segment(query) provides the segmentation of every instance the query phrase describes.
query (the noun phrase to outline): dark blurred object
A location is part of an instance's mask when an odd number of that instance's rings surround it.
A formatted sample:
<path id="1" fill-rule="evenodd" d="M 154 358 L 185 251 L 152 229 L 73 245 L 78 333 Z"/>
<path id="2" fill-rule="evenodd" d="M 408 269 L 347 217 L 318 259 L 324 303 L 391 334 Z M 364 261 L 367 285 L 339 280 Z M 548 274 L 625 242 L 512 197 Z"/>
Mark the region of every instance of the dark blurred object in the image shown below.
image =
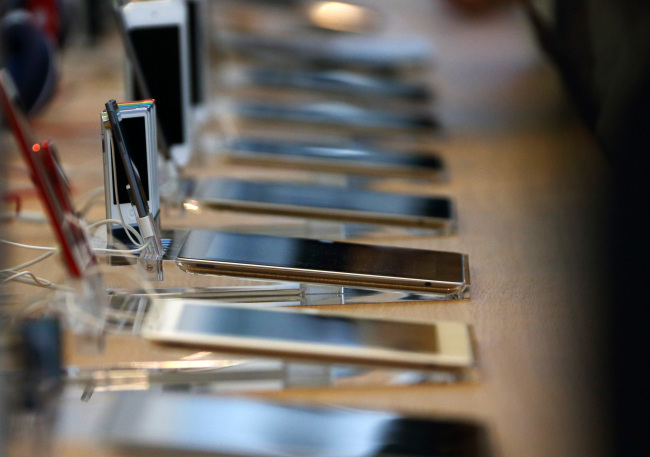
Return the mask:
<path id="1" fill-rule="evenodd" d="M 370 457 L 374 456 L 485 457 L 490 456 L 487 432 L 480 423 L 451 419 L 406 417 L 389 412 L 302 406 L 239 398 L 215 397 L 167 393 L 129 392 L 95 398 L 81 408 L 74 404 L 70 404 L 70 428 L 74 427 L 77 415 L 92 413 L 97 420 L 94 428 L 63 430 L 67 434 L 97 439 L 122 451 L 132 451 L 136 455 L 157 455 L 164 450 L 165 456 L 212 455 Z"/>
<path id="2" fill-rule="evenodd" d="M 556 2 L 554 27 L 545 24 L 529 5 L 529 11 L 544 46 L 558 66 L 568 89 L 612 165 L 613 194 L 611 199 L 608 250 L 608 264 L 604 269 L 610 284 L 616 284 L 609 292 L 610 298 L 605 318 L 608 328 L 607 343 L 610 349 L 606 381 L 611 400 L 609 418 L 613 433 L 613 456 L 650 456 L 650 441 L 647 429 L 647 421 L 650 405 L 647 387 L 650 383 L 650 372 L 647 368 L 650 349 L 647 324 L 650 313 L 648 294 L 641 287 L 650 277 L 650 100 L 650 2 L 642 0 L 564 0 Z"/>
<path id="3" fill-rule="evenodd" d="M 7 455 L 8 447 L 9 413 L 9 391 L 10 385 L 9 376 L 10 364 L 8 336 L 9 332 L 5 304 L 6 297 L 4 293 L 4 286 L 0 286 L 0 455 Z M 4 161 L 4 152 L 8 150 L 5 143 L 7 135 L 0 134 L 0 161 Z M 6 188 L 5 181 L 4 170 L 0 170 L 0 194 L 4 195 Z M 6 259 L 3 247 L 0 245 L 0 269 L 7 268 Z M 0 129 L 5 125 L 4 110 L 0 110 Z M 3 62 L 3 51 L 0 45 L 0 62 Z M 0 227 L 0 235 L 4 239 L 4 229 Z"/>
<path id="4" fill-rule="evenodd" d="M 10 420 L 2 431 L 6 440 L 5 446 L 10 451 L 10 455 L 39 456 L 51 456 L 52 452 L 58 402 L 62 387 L 62 341 L 58 318 L 53 316 L 42 316 L 37 318 L 29 318 L 13 320 L 11 326 L 5 324 L 1 330 L 5 332 L 2 342 L 2 350 L 8 355 L 3 359 L 2 373 L 9 396 L 5 401 L 6 418 Z M 1 323 L 8 324 L 10 319 L 6 319 Z"/>
<path id="5" fill-rule="evenodd" d="M 10 375 L 11 364 L 10 360 L 9 333 L 9 327 L 4 312 L 0 311 L 0 455 L 7 455 L 9 438 L 9 429 L 10 423 L 9 419 L 10 409 L 10 390 L 12 386 Z M 0 302 L 4 299 L 0 292 Z M 3 115 L 0 111 L 0 121 Z M 0 137 L 0 147 L 3 140 Z"/>
<path id="6" fill-rule="evenodd" d="M 645 128 L 650 110 L 650 95 L 646 87 L 650 78 L 650 3 L 639 0 L 628 0 L 616 2 L 608 0 L 567 0 L 555 3 L 554 25 L 547 22 L 538 14 L 530 1 L 523 2 L 535 27 L 542 45 L 559 68 L 568 90 L 575 100 L 581 113 L 615 166 L 627 166 L 631 155 L 639 153 L 644 155 L 650 142 L 650 129 Z"/>
<path id="7" fill-rule="evenodd" d="M 32 17 L 36 25 L 54 43 L 59 45 L 63 42 L 65 29 L 64 25 L 63 2 L 60 0 L 8 0 L 2 8 L 2 13 L 7 14 L 12 11 L 22 10 L 28 12 Z"/>
<path id="8" fill-rule="evenodd" d="M 463 11 L 470 14 L 484 14 L 489 12 L 494 9 L 510 4 L 519 2 L 523 0 L 447 0 Z"/>
<path id="9" fill-rule="evenodd" d="M 64 31 L 63 23 L 62 4 L 61 0 L 26 0 L 27 8 L 37 21 L 40 28 L 55 42 L 60 44 L 63 40 Z"/>
<path id="10" fill-rule="evenodd" d="M 597 112 L 595 127 L 596 136 L 608 155 L 614 170 L 614 192 L 611 218 L 610 265 L 611 283 L 620 286 L 611 291 L 611 302 L 608 316 L 612 354 L 609 373 L 613 396 L 611 421 L 614 428 L 614 455 L 630 457 L 650 455 L 650 440 L 647 429 L 648 413 L 650 409 L 648 357 L 650 353 L 650 342 L 647 325 L 650 314 L 650 301 L 647 294 L 641 287 L 650 277 L 650 136 L 650 20 L 650 3 L 643 0 L 628 0 L 606 1 L 601 0 L 589 5 L 594 61 L 594 88 Z"/>
<path id="11" fill-rule="evenodd" d="M 258 66 L 250 70 L 248 74 L 254 84 L 264 87 L 274 87 L 300 89 L 333 93 L 340 93 L 364 97 L 393 97 L 422 102 L 429 102 L 432 97 L 432 92 L 427 85 L 414 83 L 404 82 L 397 78 L 393 78 L 365 75 L 349 71 L 341 70 L 320 71 L 300 69 L 286 69 Z"/>
<path id="12" fill-rule="evenodd" d="M 21 385 L 22 395 L 22 407 L 26 410 L 30 411 L 46 409 L 59 392 L 62 385 L 62 340 L 59 319 L 55 317 L 42 317 L 37 319 L 27 319 L 20 324 L 19 329 L 21 363 L 23 372 Z"/>
<path id="13" fill-rule="evenodd" d="M 542 47 L 560 71 L 565 87 L 575 102 L 580 113 L 589 126 L 594 129 L 598 114 L 594 88 L 594 58 L 587 16 L 586 0 L 570 0 L 566 2 L 557 2 L 554 7 L 554 26 L 539 14 L 531 2 L 527 1 L 522 2 L 530 19 Z"/>
<path id="14" fill-rule="evenodd" d="M 283 167 L 293 169 L 317 170 L 326 172 L 359 174 L 369 176 L 443 180 L 445 176 L 444 163 L 440 156 L 416 151 L 394 151 L 375 147 L 371 142 L 355 141 L 334 141 L 329 142 L 268 139 L 252 137 L 243 137 L 229 142 L 227 146 L 230 152 L 227 159 L 235 162 L 255 164 L 261 166 Z"/>
<path id="15" fill-rule="evenodd" d="M 426 110 L 418 110 L 402 111 L 366 108 L 358 105 L 342 102 L 332 102 L 293 104 L 270 103 L 250 101 L 241 101 L 235 107 L 236 113 L 241 117 L 272 122 L 297 122 L 311 124 L 318 124 L 343 128 L 392 129 L 402 129 L 408 131 L 423 131 L 432 133 L 440 129 L 440 125 L 436 117 Z"/>
<path id="16" fill-rule="evenodd" d="M 84 0 L 86 19 L 86 31 L 88 39 L 91 44 L 95 43 L 105 32 L 107 30 L 109 21 L 112 20 L 110 0 Z"/>
<path id="17" fill-rule="evenodd" d="M 0 21 L 0 44 L 3 57 L 2 66 L 6 67 L 14 79 L 23 104 L 23 108 L 29 113 L 36 112 L 50 100 L 56 90 L 57 74 L 55 62 L 56 49 L 52 41 L 37 24 L 30 13 L 24 10 L 14 10 L 7 13 Z"/>

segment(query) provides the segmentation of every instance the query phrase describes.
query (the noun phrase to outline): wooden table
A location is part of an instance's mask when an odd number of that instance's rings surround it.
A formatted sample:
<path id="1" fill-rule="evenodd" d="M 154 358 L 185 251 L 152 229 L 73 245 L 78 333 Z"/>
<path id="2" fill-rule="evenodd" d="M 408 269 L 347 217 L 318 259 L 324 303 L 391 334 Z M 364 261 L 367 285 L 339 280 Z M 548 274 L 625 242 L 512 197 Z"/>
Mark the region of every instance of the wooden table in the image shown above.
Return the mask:
<path id="1" fill-rule="evenodd" d="M 416 319 L 425 322 L 442 319 L 462 321 L 474 326 L 481 379 L 470 384 L 296 390 L 266 394 L 273 398 L 369 408 L 386 408 L 416 414 L 468 417 L 484 421 L 490 430 L 495 456 L 597 456 L 602 445 L 597 384 L 592 381 L 602 354 L 598 337 L 602 287 L 597 266 L 603 261 L 601 242 L 608 174 L 602 155 L 566 100 L 556 74 L 538 50 L 521 12 L 512 8 L 482 18 L 461 16 L 442 3 L 410 0 L 400 3 L 399 13 L 386 17 L 387 32 L 398 36 L 416 32 L 425 35 L 435 47 L 436 63 L 428 76 L 439 92 L 436 109 L 448 130 L 443 137 L 431 139 L 431 145 L 441 150 L 452 176 L 448 183 L 432 185 L 386 182 L 380 189 L 451 195 L 458 205 L 459 234 L 447 237 L 406 237 L 372 238 L 373 242 L 410 247 L 459 251 L 469 254 L 472 279 L 472 299 L 459 301 L 341 306 L 333 309 L 356 314 Z M 98 115 L 106 99 L 123 97 L 119 41 L 111 36 L 97 48 L 71 47 L 62 57 L 63 77 L 58 95 L 48 109 L 33 121 L 39 137 L 56 139 L 77 195 L 98 185 L 102 178 Z M 4 225 L 11 240 L 46 243 L 49 237 L 44 225 L 13 222 Z M 136 354 L 115 343 L 111 357 L 146 358 L 148 353 Z M 255 175 L 264 172 L 234 167 L 226 172 Z M 83 450 L 79 455 L 106 455 L 102 449 Z M 75 455 L 74 446 L 61 447 L 62 455 Z M 378 5 L 395 8 L 395 2 L 383 0 Z M 90 218 L 101 218 L 101 207 Z M 59 268 L 52 261 L 46 269 Z M 77 354 L 72 360 L 88 360 Z"/>

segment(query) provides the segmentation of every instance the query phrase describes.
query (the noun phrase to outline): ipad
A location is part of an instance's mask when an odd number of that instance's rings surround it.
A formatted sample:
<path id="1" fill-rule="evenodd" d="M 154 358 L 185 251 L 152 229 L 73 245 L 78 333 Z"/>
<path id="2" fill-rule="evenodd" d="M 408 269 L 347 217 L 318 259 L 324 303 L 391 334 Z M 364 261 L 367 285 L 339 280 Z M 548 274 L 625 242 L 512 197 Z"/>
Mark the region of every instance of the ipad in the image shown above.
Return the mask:
<path id="1" fill-rule="evenodd" d="M 193 230 L 188 232 L 175 232 L 167 257 L 176 261 L 180 268 L 188 272 L 200 274 L 215 274 L 295 282 L 337 285 L 370 289 L 384 289 L 415 292 L 433 295 L 446 299 L 469 298 L 470 281 L 468 257 L 459 253 L 373 245 L 314 239 L 203 230 Z"/>
<path id="2" fill-rule="evenodd" d="M 69 403 L 61 422 L 61 430 L 67 437 L 97 440 L 129 455 L 202 456 L 311 457 L 377 457 L 400 456 L 425 457 L 486 457 L 490 455 L 487 431 L 481 423 L 460 419 L 407 416 L 389 411 L 370 411 L 314 405 L 308 406 L 257 399 L 164 392 L 125 392 L 100 396 L 87 403 Z"/>
<path id="3" fill-rule="evenodd" d="M 357 72 L 342 70 L 323 70 L 287 69 L 259 66 L 247 71 L 245 75 L 252 84 L 263 87 L 292 88 L 343 94 L 353 96 L 386 98 L 391 97 L 421 102 L 431 101 L 431 92 L 426 85 L 400 81 L 398 78 L 367 75 Z"/>
<path id="4" fill-rule="evenodd" d="M 380 129 L 395 129 L 411 131 L 436 131 L 439 127 L 438 120 L 430 113 L 425 111 L 415 112 L 400 112 L 367 108 L 344 102 L 331 102 L 296 104 L 263 102 L 255 101 L 241 101 L 233 105 L 236 114 L 242 117 L 277 122 L 285 122 L 308 123 L 347 128 Z"/>
<path id="5" fill-rule="evenodd" d="M 152 303 L 141 332 L 145 338 L 162 343 L 175 343 L 233 351 L 242 351 L 253 355 L 365 364 L 422 369 L 447 368 L 466 368 L 474 364 L 469 330 L 467 325 L 455 322 L 422 323 L 340 315 L 302 309 L 256 308 L 252 305 L 184 299 L 156 300 Z"/>
<path id="6" fill-rule="evenodd" d="M 435 230 L 445 234 L 454 230 L 454 212 L 451 200 L 445 197 L 430 197 L 390 193 L 359 189 L 351 189 L 333 186 L 213 178 L 199 180 L 191 198 L 200 204 L 222 209 L 257 213 L 369 224 L 380 224 L 403 227 Z"/>
<path id="7" fill-rule="evenodd" d="M 235 139 L 227 144 L 228 153 L 227 158 L 232 161 L 262 166 L 270 166 L 310 170 L 323 172 L 346 173 L 394 178 L 422 179 L 435 180 L 444 178 L 444 164 L 439 155 L 402 151 L 390 151 L 352 142 L 333 142 L 329 143 L 281 140 L 250 137 Z"/>

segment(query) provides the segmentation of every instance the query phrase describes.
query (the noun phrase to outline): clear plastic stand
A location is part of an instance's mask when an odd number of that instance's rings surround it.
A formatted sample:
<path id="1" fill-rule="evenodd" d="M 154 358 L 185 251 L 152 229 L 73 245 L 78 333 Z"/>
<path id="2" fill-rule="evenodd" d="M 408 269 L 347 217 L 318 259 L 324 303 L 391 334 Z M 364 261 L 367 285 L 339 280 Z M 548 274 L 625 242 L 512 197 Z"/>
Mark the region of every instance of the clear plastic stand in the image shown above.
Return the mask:
<path id="1" fill-rule="evenodd" d="M 223 225 L 217 229 L 233 232 L 252 233 L 269 235 L 326 239 L 337 239 L 341 240 L 350 239 L 379 237 L 386 238 L 395 237 L 393 238 L 419 236 L 446 236 L 456 234 L 457 226 L 455 219 L 448 224 L 437 229 L 425 229 L 376 224 L 369 224 L 349 222 L 342 222 L 314 219 L 307 219 L 295 217 L 277 217 L 273 221 L 284 221 L 264 224 L 259 224 L 259 217 L 249 224 L 244 223 Z"/>
<path id="2" fill-rule="evenodd" d="M 150 298 L 196 298 L 235 303 L 255 303 L 255 306 L 308 306 L 408 302 L 465 299 L 470 298 L 470 284 L 450 294 L 433 294 L 383 289 L 369 289 L 322 284 L 263 281 L 214 275 L 206 276 L 201 275 L 209 285 L 183 287 L 175 286 L 146 289 L 128 288 L 113 288 L 109 290 L 109 306 L 114 309 L 129 310 L 145 309 Z"/>
<path id="3" fill-rule="evenodd" d="M 135 264 L 138 268 L 140 272 L 140 276 L 149 281 L 161 281 L 164 279 L 163 270 L 163 259 L 165 252 L 165 242 L 160 233 L 159 220 L 155 219 L 150 212 L 146 217 L 136 219 L 139 230 L 143 240 L 143 244 L 141 248 L 134 246 L 126 236 L 124 231 L 121 227 L 117 228 L 109 229 L 108 239 L 98 238 L 94 243 L 96 247 L 104 248 L 104 246 L 109 246 L 116 242 L 117 244 L 134 251 L 133 254 L 136 258 Z M 110 254 L 105 257 L 110 265 L 117 266 L 134 265 L 128 258 L 121 254 Z"/>
<path id="4" fill-rule="evenodd" d="M 470 289 L 469 285 L 455 293 L 446 295 L 438 294 L 430 294 L 381 289 L 368 289 L 339 286 L 328 286 L 308 284 L 302 284 L 304 292 L 302 296 L 301 304 L 306 305 L 333 305 L 401 302 L 434 301 L 446 300 L 465 299 L 470 298 Z"/>
<path id="5" fill-rule="evenodd" d="M 251 359 L 210 350 L 196 352 L 190 349 L 190 355 L 172 351 L 168 358 L 160 359 L 161 353 L 152 352 L 153 360 L 115 362 L 109 351 L 106 355 L 108 363 L 94 357 L 84 366 L 71 366 L 66 369 L 66 382 L 79 398 L 88 401 L 95 392 L 134 390 L 176 390 L 203 392 L 278 390 L 292 388 L 362 387 L 372 385 L 467 382 L 476 378 L 473 366 L 443 365 L 425 368 L 399 367 L 372 362 L 361 364 L 318 361 L 306 361 L 299 359 Z M 368 297 L 386 299 L 392 298 L 413 300 L 419 297 L 394 293 L 305 284 L 277 283 L 275 287 L 267 285 L 240 287 L 183 288 L 148 291 L 133 289 L 114 290 L 109 292 L 109 305 L 105 312 L 107 333 L 102 334 L 110 349 L 112 338 L 133 340 L 136 354 L 141 352 L 135 339 L 140 340 L 140 328 L 153 298 L 176 298 L 181 297 L 202 298 L 257 307 L 274 306 L 327 305 L 368 302 Z M 128 359 L 129 354 L 120 354 Z"/>
<path id="6" fill-rule="evenodd" d="M 72 335 L 74 350 L 80 353 L 95 355 L 103 353 L 105 342 L 106 311 L 109 305 L 109 298 L 104 286 L 103 276 L 96 265 L 80 279 L 69 279 L 66 283 L 68 290 L 59 291 L 54 298 L 54 309 L 60 310 L 65 318 L 65 327 Z"/>
<path id="7" fill-rule="evenodd" d="M 183 187 L 182 172 L 177 164 L 172 159 L 166 160 L 159 159 L 158 162 L 159 190 L 161 202 L 175 208 L 183 208 L 183 200 L 185 197 L 185 192 Z"/>
<path id="8" fill-rule="evenodd" d="M 109 291 L 108 297 L 100 291 L 102 277 L 98 275 L 82 286 L 78 294 L 76 290 L 65 296 L 69 327 L 75 332 L 76 349 L 80 354 L 91 357 L 90 364 L 66 367 L 65 374 L 68 393 L 73 392 L 77 399 L 88 401 L 97 392 L 133 390 L 179 390 L 203 393 L 239 391 L 263 391 L 296 388 L 314 388 L 357 387 L 376 385 L 467 382 L 475 378 L 474 368 L 449 366 L 431 367 L 425 369 L 399 368 L 379 364 L 361 365 L 319 361 L 307 361 L 287 359 L 252 359 L 209 351 L 201 351 L 189 356 L 171 352 L 169 358 L 160 359 L 160 354 L 152 352 L 153 360 L 115 362 L 110 350 L 112 338 L 140 340 L 140 326 L 148 310 L 152 298 L 203 298 L 258 307 L 274 306 L 325 305 L 368 302 L 368 298 L 415 300 L 419 298 L 410 295 L 330 286 L 290 283 L 252 284 L 250 280 L 246 286 L 234 286 L 155 289 L 125 289 Z M 105 355 L 99 356 L 105 345 L 97 343 L 106 343 L 107 349 Z M 92 317 L 81 311 L 94 312 Z M 95 292 L 93 296 L 86 294 L 91 291 Z M 121 354 L 128 360 L 129 354 Z"/>
<path id="9" fill-rule="evenodd" d="M 65 371 L 69 394 L 88 402 L 95 392 L 138 390 L 185 391 L 199 393 L 208 393 L 254 391 L 268 391 L 301 388 L 365 387 L 375 385 L 410 385 L 426 383 L 447 384 L 473 381 L 478 377 L 474 369 L 453 369 L 445 368 L 426 370 L 413 370 L 365 366 L 293 361 L 273 359 L 216 359 L 199 361 L 126 362 L 104 367 L 67 367 Z"/>
<path id="10" fill-rule="evenodd" d="M 87 272 L 81 280 L 71 279 L 67 281 L 69 290 L 59 292 L 55 298 L 58 302 L 61 308 L 66 311 L 67 321 L 67 326 L 75 333 L 88 336 L 95 338 L 100 334 L 104 321 L 104 312 L 108 304 L 108 297 L 104 289 L 103 278 L 98 270 Z"/>

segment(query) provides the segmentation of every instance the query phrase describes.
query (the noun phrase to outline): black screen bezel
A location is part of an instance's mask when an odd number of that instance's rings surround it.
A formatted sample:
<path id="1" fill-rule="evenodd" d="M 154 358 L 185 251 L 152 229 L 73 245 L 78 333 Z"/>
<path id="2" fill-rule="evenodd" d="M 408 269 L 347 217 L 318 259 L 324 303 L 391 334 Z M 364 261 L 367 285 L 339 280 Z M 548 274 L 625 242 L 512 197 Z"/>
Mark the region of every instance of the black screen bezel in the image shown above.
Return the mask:
<path id="1" fill-rule="evenodd" d="M 187 142 L 185 127 L 184 98 L 182 82 L 181 26 L 172 24 L 158 26 L 132 27 L 128 28 L 128 34 L 148 88 L 149 96 L 156 100 L 156 112 L 167 141 L 170 145 L 183 144 Z M 135 75 L 130 75 L 133 89 L 133 99 L 138 100 L 144 98 L 137 87 Z M 158 75 L 166 75 L 167 79 L 161 79 Z"/>
<path id="2" fill-rule="evenodd" d="M 131 117 L 122 117 L 120 124 L 128 152 L 134 166 L 138 173 L 145 192 L 145 199 L 150 202 L 148 144 L 146 132 L 146 118 L 143 112 L 143 116 Z M 121 204 L 130 203 L 128 192 L 126 189 L 128 182 L 125 170 L 121 160 L 115 155 L 116 160 L 112 162 L 114 165 L 114 174 L 117 187 L 112 194 L 112 201 L 114 205 Z M 112 153 L 115 154 L 115 145 L 111 143 L 113 147 Z"/>

